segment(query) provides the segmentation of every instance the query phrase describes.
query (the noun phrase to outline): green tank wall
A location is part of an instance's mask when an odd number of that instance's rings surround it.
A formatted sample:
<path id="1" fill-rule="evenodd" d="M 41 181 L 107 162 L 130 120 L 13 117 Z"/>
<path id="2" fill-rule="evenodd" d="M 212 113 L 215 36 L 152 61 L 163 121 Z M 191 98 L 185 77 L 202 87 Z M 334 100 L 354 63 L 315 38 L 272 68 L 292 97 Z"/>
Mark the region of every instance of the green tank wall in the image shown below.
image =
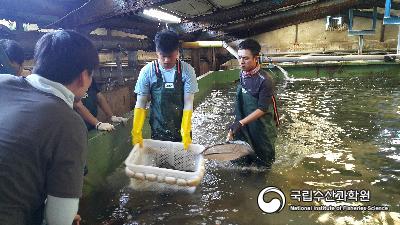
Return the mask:
<path id="1" fill-rule="evenodd" d="M 394 63 L 372 62 L 366 63 L 360 62 L 356 63 L 348 62 L 343 63 L 317 64 L 305 64 L 291 65 L 281 66 L 290 74 L 288 75 L 297 78 L 317 78 L 324 77 L 335 78 L 352 77 L 356 77 L 368 75 L 369 76 L 373 75 L 376 76 L 395 75 L 399 74 L 400 70 L 400 63 Z M 276 68 L 270 70 L 278 77 L 282 79 L 283 77 L 282 73 Z"/>

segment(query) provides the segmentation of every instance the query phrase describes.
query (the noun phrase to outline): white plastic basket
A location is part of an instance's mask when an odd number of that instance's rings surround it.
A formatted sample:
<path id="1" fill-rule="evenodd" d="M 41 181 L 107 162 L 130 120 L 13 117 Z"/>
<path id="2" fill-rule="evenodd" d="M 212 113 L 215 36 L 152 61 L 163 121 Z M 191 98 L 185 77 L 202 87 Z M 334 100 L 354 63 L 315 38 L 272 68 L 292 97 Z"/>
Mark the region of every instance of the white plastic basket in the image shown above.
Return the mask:
<path id="1" fill-rule="evenodd" d="M 142 149 L 137 143 L 125 161 L 126 168 L 125 169 L 127 176 L 131 177 L 131 187 L 136 190 L 161 191 L 183 191 L 194 192 L 196 187 L 201 181 L 204 175 L 205 170 L 204 163 L 204 159 L 202 153 L 204 149 L 204 146 L 196 144 L 191 144 L 187 150 L 183 150 L 183 143 L 146 139 L 145 138 Z"/>

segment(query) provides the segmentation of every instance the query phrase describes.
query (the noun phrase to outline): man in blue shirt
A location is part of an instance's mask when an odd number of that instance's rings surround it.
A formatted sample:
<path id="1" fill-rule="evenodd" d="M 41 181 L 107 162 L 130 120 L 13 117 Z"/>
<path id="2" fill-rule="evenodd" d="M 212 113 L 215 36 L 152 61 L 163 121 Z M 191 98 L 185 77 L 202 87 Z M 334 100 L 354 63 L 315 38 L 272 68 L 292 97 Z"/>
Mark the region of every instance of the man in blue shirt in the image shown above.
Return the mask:
<path id="1" fill-rule="evenodd" d="M 133 145 L 143 143 L 142 130 L 146 113 L 146 102 L 151 99 L 150 114 L 150 124 L 152 133 L 151 135 L 152 139 L 178 142 L 182 141 L 186 150 L 191 142 L 191 119 L 193 108 L 194 93 L 198 92 L 198 86 L 196 76 L 193 68 L 188 63 L 178 60 L 179 52 L 179 42 L 178 35 L 171 31 L 166 30 L 157 33 L 155 37 L 156 51 L 158 59 L 144 66 L 140 72 L 138 80 L 136 84 L 135 91 L 137 94 L 137 99 L 134 112 L 134 117 L 132 133 L 132 139 Z"/>
<path id="2" fill-rule="evenodd" d="M 246 164 L 255 163 L 262 166 L 270 166 L 275 159 L 275 150 L 276 128 L 279 124 L 279 120 L 274 90 L 274 83 L 272 77 L 266 72 L 261 69 L 258 60 L 261 47 L 257 41 L 251 39 L 247 39 L 240 43 L 238 47 L 239 62 L 241 67 L 240 78 L 240 83 L 237 89 L 235 114 L 236 118 L 234 123 L 230 127 L 227 139 L 234 139 L 248 142 L 253 148 L 257 157 L 251 156 L 241 160 Z"/>

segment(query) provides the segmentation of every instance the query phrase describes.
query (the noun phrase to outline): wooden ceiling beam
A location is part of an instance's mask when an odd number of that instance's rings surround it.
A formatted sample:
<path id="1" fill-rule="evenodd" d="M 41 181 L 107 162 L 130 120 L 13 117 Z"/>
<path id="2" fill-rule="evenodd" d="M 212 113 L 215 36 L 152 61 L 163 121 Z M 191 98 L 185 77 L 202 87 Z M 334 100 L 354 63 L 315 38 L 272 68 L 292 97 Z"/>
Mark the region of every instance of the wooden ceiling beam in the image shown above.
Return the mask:
<path id="1" fill-rule="evenodd" d="M 254 35 L 292 25 L 310 21 L 341 12 L 347 12 L 348 8 L 356 7 L 362 2 L 366 2 L 368 1 L 352 0 L 326 0 L 314 4 L 289 10 L 253 20 L 248 21 L 240 23 L 229 25 L 220 28 L 226 33 L 240 38 Z"/>
<path id="2" fill-rule="evenodd" d="M 59 16 L 64 15 L 70 10 L 73 5 L 69 3 L 68 4 L 56 3 L 51 0 L 2 0 L 0 3 L 0 9 L 8 11 L 10 15 L 15 12 L 27 12 L 31 14 L 44 15 Z"/>
<path id="3" fill-rule="evenodd" d="M 152 43 L 147 39 L 141 39 L 126 37 L 109 36 L 95 35 L 87 35 L 92 41 L 96 48 L 99 50 L 107 49 L 108 50 L 117 50 L 121 49 L 126 50 L 138 50 L 140 49 L 145 50 L 152 46 Z M 5 38 L 12 39 L 18 42 L 23 48 L 27 56 L 32 57 L 34 49 L 36 42 L 46 33 L 33 31 L 27 32 L 11 31 L 11 33 L 6 36 L 3 36 L 3 33 L 0 33 L 0 39 Z"/>
<path id="4" fill-rule="evenodd" d="M 74 28 L 85 25 L 100 22 L 107 19 L 118 16 L 129 14 L 129 15 L 136 14 L 148 7 L 155 7 L 164 4 L 172 3 L 178 0 L 143 0 L 139 1 L 133 0 L 89 0 L 89 1 L 76 10 L 72 12 L 50 26 L 57 27 Z"/>
<path id="5" fill-rule="evenodd" d="M 269 11 L 298 4 L 309 1 L 310 0 L 285 0 L 283 1 L 260 1 L 250 4 L 245 4 L 224 10 L 221 9 L 220 11 L 207 15 L 203 15 L 196 17 L 192 18 L 191 21 L 196 22 L 204 22 L 214 24 L 218 24 L 225 23 L 247 18 L 253 18 L 259 15 L 261 15 Z"/>

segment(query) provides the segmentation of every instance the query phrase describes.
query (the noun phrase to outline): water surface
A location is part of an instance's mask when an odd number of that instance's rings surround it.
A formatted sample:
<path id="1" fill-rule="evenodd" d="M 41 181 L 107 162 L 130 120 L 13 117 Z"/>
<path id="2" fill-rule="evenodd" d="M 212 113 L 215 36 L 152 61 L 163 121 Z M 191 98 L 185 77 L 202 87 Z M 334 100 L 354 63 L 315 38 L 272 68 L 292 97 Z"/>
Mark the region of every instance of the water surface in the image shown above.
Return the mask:
<path id="1" fill-rule="evenodd" d="M 395 140 L 400 137 L 400 79 L 396 77 L 362 77 L 364 78 L 297 80 L 279 83 L 277 89 L 280 109 L 283 119 L 278 135 L 276 154 L 277 160 L 269 171 L 245 170 L 222 163 L 207 161 L 204 179 L 194 194 L 178 193 L 166 194 L 133 191 L 126 186 L 128 180 L 120 169 L 108 179 L 109 188 L 96 195 L 96 199 L 83 199 L 81 213 L 84 219 L 83 224 L 400 224 L 400 146 Z M 224 139 L 227 127 L 234 119 L 233 114 L 235 87 L 227 87 L 213 90 L 207 98 L 195 109 L 193 121 L 193 141 L 207 146 L 217 143 Z M 362 212 L 354 211 L 316 211 L 312 212 L 290 211 L 288 205 L 304 204 L 289 198 L 292 190 L 370 190 L 370 202 L 350 202 L 333 203 L 313 201 L 303 205 L 339 204 L 358 205 L 379 205 L 388 206 L 389 210 L 384 212 L 366 211 Z M 286 195 L 287 205 L 281 212 L 274 214 L 265 214 L 258 208 L 257 201 L 258 194 L 264 187 L 273 186 L 280 188 Z"/>

